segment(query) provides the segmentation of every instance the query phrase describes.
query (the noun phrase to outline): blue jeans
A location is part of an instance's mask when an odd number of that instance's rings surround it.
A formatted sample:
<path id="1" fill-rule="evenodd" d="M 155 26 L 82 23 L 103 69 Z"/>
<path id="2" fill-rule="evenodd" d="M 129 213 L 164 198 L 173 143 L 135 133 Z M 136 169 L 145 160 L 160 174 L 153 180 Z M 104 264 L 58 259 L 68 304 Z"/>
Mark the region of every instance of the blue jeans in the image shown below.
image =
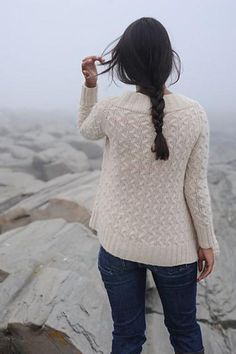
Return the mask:
<path id="1" fill-rule="evenodd" d="M 112 352 L 109 354 L 140 354 L 142 350 L 142 346 L 146 340 L 145 332 L 146 328 L 145 315 L 145 300 L 146 270 L 149 269 L 152 273 L 153 278 L 159 294 L 163 308 L 164 316 L 164 323 L 169 333 L 170 342 L 174 350 L 175 354 L 204 354 L 204 350 L 200 326 L 197 322 L 196 317 L 197 271 L 197 261 L 190 263 L 173 266 L 165 266 L 151 265 L 135 262 L 117 257 L 111 254 L 103 248 L 100 243 L 98 258 L 98 266 L 104 286 L 106 290 L 110 304 L 113 323 L 112 340 Z"/>

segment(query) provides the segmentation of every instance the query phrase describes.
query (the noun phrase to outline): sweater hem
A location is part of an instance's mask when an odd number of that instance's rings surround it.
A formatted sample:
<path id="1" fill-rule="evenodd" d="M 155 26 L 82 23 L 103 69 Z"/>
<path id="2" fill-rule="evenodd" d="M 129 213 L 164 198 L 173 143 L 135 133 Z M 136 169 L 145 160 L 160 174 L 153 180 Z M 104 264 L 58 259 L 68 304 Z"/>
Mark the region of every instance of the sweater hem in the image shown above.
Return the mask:
<path id="1" fill-rule="evenodd" d="M 170 266 L 178 265 L 187 263 L 191 263 L 198 260 L 198 245 L 196 240 L 190 237 L 187 241 L 181 244 L 174 244 L 162 247 L 158 245 L 149 245 L 134 239 L 130 240 L 122 236 L 112 228 L 112 225 L 108 225 L 101 227 L 96 221 L 99 215 L 93 213 L 89 222 L 89 226 L 96 230 L 97 230 L 97 236 L 100 243 L 106 251 L 120 258 L 127 260 L 151 265 Z"/>

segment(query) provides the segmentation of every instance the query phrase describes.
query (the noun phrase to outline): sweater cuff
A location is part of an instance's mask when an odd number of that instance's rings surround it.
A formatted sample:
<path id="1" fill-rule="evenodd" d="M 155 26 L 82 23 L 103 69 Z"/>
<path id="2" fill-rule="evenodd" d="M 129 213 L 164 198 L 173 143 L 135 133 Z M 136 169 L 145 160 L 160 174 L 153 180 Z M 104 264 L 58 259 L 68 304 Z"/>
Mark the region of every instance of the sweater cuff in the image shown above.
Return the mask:
<path id="1" fill-rule="evenodd" d="M 212 248 L 214 253 L 214 254 L 218 256 L 220 254 L 220 250 L 218 241 L 215 234 L 213 224 L 212 224 L 208 226 L 202 226 L 198 225 L 197 227 L 197 231 L 198 243 L 201 248 Z"/>
<path id="2" fill-rule="evenodd" d="M 90 88 L 88 87 L 84 84 L 82 84 L 82 86 L 80 102 L 81 105 L 89 106 L 93 106 L 97 101 L 98 92 L 98 88 L 97 84 L 95 87 Z"/>

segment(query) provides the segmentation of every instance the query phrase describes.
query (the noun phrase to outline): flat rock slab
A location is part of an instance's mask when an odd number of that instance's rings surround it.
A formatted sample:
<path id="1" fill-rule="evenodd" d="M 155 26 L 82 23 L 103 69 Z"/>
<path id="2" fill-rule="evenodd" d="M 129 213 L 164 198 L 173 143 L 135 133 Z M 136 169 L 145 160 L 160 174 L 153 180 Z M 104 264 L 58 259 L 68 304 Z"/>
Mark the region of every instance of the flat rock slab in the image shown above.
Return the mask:
<path id="1" fill-rule="evenodd" d="M 62 218 L 45 221 L 36 221 L 27 226 L 18 228 L 7 232 L 2 235 L 0 241 L 0 269 L 9 274 L 0 284 L 0 328 L 3 332 L 13 324 L 20 324 L 24 327 L 17 327 L 17 332 L 29 336 L 25 326 L 31 325 L 52 328 L 57 333 L 65 333 L 73 346 L 85 354 L 90 353 L 108 353 L 111 330 L 111 322 L 105 291 L 99 278 L 99 272 L 96 265 L 96 260 L 99 245 L 95 236 L 80 223 L 66 223 Z M 11 327 L 10 333 L 15 333 Z M 55 353 L 49 351 L 43 353 Z M 58 349 L 58 354 L 62 352 Z"/>
<path id="2" fill-rule="evenodd" d="M 47 326 L 42 327 L 31 325 L 23 325 L 18 323 L 14 323 L 9 325 L 5 331 L 0 334 L 0 353 L 3 354 L 68 354 L 84 354 L 76 348 L 70 341 L 66 334 L 55 330 Z"/>
<path id="3" fill-rule="evenodd" d="M 81 151 L 78 151 L 68 144 L 64 143 L 58 143 L 54 146 L 34 154 L 33 160 L 33 164 L 34 168 L 38 171 L 38 178 L 47 181 L 66 173 L 80 172 L 85 171 L 90 169 L 89 161 L 85 153 Z"/>
<path id="4" fill-rule="evenodd" d="M 2 233 L 8 230 L 21 226 L 26 225 L 33 221 L 37 220 L 57 218 L 63 218 L 69 222 L 80 222 L 88 226 L 93 202 L 100 176 L 100 170 L 88 171 L 75 174 L 67 174 L 56 178 L 50 181 L 43 183 L 42 187 L 36 190 L 36 192 L 5 210 L 0 216 L 0 224 Z"/>

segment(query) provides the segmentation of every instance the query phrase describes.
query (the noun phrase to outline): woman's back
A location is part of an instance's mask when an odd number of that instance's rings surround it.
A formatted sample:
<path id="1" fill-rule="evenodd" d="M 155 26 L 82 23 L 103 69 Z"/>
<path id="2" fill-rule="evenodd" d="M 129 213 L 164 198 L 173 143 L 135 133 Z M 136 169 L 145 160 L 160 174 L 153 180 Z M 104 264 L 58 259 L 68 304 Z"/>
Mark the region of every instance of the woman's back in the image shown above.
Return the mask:
<path id="1" fill-rule="evenodd" d="M 79 125 L 81 133 L 86 137 L 92 139 L 106 138 L 100 181 L 95 199 L 89 226 L 97 230 L 99 240 L 105 249 L 114 255 L 126 259 L 150 264 L 167 265 L 174 265 L 196 261 L 198 257 L 197 252 L 198 244 L 205 248 L 212 247 L 217 255 L 220 249 L 214 233 L 210 197 L 207 182 L 207 171 L 209 147 L 209 127 L 206 113 L 202 106 L 195 100 L 183 95 L 174 93 L 162 96 L 165 101 L 163 133 L 168 144 L 169 152 L 169 160 L 156 160 L 151 148 L 155 135 L 150 114 L 151 103 L 149 97 L 139 92 L 126 91 L 122 96 L 110 97 L 97 102 L 97 87 L 89 88 L 83 85 L 80 105 Z M 90 111 L 90 115 L 82 124 L 83 116 L 87 114 L 86 109 Z"/>

